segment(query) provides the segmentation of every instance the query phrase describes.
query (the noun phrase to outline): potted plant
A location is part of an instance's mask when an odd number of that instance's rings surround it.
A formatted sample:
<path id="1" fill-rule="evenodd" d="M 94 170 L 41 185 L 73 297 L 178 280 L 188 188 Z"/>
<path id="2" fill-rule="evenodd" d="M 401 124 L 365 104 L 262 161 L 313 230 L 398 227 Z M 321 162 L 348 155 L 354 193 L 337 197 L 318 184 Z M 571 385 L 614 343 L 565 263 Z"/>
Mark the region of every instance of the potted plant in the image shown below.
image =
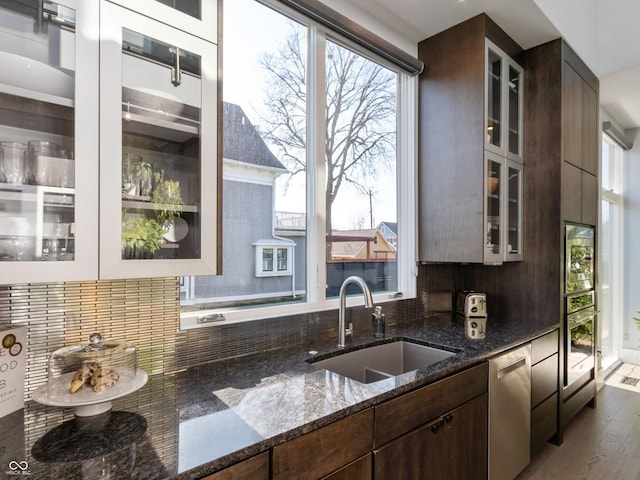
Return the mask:
<path id="1" fill-rule="evenodd" d="M 138 176 L 140 184 L 140 195 L 147 197 L 151 196 L 153 186 L 153 182 L 154 174 L 152 166 L 149 162 L 142 161 L 138 165 Z"/>
<path id="2" fill-rule="evenodd" d="M 183 204 L 179 182 L 174 180 L 162 180 L 157 185 L 153 192 L 152 202 L 158 205 L 157 216 L 158 220 L 165 226 L 171 222 L 176 217 L 181 215 Z"/>
<path id="3" fill-rule="evenodd" d="M 131 259 L 135 258 L 139 259 L 152 258 L 155 253 L 159 250 L 164 242 L 163 236 L 167 233 L 167 229 L 159 222 L 155 218 L 141 217 L 134 218 L 123 215 L 122 230 L 122 240 L 123 248 L 122 257 L 125 259 Z"/>

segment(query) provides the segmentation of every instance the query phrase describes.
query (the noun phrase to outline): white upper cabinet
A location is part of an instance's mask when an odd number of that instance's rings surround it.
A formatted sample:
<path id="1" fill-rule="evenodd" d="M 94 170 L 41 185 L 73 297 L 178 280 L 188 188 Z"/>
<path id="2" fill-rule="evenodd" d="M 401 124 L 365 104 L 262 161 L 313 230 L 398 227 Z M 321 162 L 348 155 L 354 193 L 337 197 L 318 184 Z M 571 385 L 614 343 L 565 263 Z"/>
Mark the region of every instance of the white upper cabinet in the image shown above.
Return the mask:
<path id="1" fill-rule="evenodd" d="M 57 2 L 39 2 L 16 1 L 0 3 L 0 194 L 0 284 L 98 279 L 98 147 L 98 3 L 81 0 L 61 0 Z"/>
<path id="2" fill-rule="evenodd" d="M 120 278 L 215 274 L 217 254 L 217 100 L 217 45 L 106 1 L 101 10 L 100 159 L 100 278 Z"/>
<path id="3" fill-rule="evenodd" d="M 216 2 L 179 2 L 184 13 L 155 1 L 126 2 L 128 9 L 107 1 L 66 0 L 41 2 L 17 0 L 0 3 L 0 216 L 0 284 L 95 280 L 100 279 L 217 274 L 219 197 L 217 44 L 203 38 L 217 36 Z M 183 17 L 197 15 L 200 31 L 183 22 Z M 147 16 L 130 10 L 139 7 Z"/>
<path id="4" fill-rule="evenodd" d="M 218 44 L 218 0 L 109 0 L 115 3 L 171 26 L 214 43 Z"/>
<path id="5" fill-rule="evenodd" d="M 523 81 L 523 69 L 505 53 L 488 39 L 486 39 L 486 76 L 485 121 L 485 149 L 516 161 L 522 162 L 522 153 L 523 97 L 522 91 Z"/>

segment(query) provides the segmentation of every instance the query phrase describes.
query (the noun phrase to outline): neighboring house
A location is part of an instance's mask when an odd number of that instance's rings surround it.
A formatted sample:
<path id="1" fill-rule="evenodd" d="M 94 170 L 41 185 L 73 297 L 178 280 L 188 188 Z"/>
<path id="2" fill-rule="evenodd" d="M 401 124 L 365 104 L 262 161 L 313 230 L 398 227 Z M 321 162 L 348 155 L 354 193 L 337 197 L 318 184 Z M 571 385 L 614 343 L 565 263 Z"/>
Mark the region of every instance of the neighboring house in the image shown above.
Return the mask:
<path id="1" fill-rule="evenodd" d="M 331 241 L 331 261 L 365 261 L 396 260 L 396 251 L 387 241 L 379 229 L 367 229 L 364 230 L 334 231 L 329 240 Z"/>
<path id="2" fill-rule="evenodd" d="M 397 222 L 381 222 L 377 228 L 382 234 L 387 242 L 393 247 L 393 249 L 397 251 Z"/>
<path id="3" fill-rule="evenodd" d="M 257 299 L 291 295 L 295 291 L 304 291 L 305 285 L 304 261 L 295 262 L 295 257 L 304 253 L 304 245 L 299 248 L 293 240 L 274 235 L 274 195 L 276 179 L 287 171 L 284 165 L 278 160 L 267 146 L 240 106 L 224 102 L 223 107 L 223 241 L 224 261 L 221 276 L 185 277 L 181 291 L 184 305 L 211 302 L 223 303 L 230 302 L 234 303 L 251 302 Z"/>
<path id="4" fill-rule="evenodd" d="M 275 211 L 275 191 L 277 178 L 288 171 L 268 147 L 240 106 L 224 102 L 223 107 L 223 244 L 224 259 L 221 276 L 195 276 L 182 278 L 181 297 L 183 307 L 197 309 L 199 305 L 215 308 L 230 305 L 254 304 L 298 297 L 306 294 L 306 217 L 304 213 Z M 390 282 L 395 278 L 396 264 L 395 234 L 396 224 L 385 222 L 378 229 L 343 231 L 335 231 L 332 237 L 331 260 L 328 265 L 328 296 L 335 296 L 345 276 L 358 275 L 366 279 L 373 291 L 387 290 L 395 288 Z"/>

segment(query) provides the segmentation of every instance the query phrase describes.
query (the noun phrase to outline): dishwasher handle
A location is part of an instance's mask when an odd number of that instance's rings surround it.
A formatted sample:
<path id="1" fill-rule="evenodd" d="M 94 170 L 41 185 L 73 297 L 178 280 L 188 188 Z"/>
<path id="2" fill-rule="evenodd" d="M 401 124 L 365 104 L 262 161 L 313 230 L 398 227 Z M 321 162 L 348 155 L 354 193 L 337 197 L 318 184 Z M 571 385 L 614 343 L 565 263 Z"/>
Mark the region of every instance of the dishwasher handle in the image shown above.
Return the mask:
<path id="1" fill-rule="evenodd" d="M 527 361 L 527 357 L 523 357 L 519 359 L 497 371 L 497 378 L 500 379 L 510 373 L 516 370 L 522 366 L 526 365 Z"/>

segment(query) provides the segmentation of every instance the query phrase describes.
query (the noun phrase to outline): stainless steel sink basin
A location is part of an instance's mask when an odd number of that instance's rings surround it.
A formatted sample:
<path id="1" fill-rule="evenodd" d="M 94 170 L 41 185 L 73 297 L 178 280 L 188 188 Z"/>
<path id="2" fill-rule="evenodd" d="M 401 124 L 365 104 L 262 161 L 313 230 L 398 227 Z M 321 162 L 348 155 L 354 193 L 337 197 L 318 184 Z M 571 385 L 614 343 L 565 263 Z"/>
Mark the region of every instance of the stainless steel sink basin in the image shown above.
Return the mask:
<path id="1" fill-rule="evenodd" d="M 422 368 L 454 355 L 456 353 L 402 340 L 368 347 L 322 360 L 311 362 L 315 367 L 328 370 L 363 383 L 370 383 Z"/>

